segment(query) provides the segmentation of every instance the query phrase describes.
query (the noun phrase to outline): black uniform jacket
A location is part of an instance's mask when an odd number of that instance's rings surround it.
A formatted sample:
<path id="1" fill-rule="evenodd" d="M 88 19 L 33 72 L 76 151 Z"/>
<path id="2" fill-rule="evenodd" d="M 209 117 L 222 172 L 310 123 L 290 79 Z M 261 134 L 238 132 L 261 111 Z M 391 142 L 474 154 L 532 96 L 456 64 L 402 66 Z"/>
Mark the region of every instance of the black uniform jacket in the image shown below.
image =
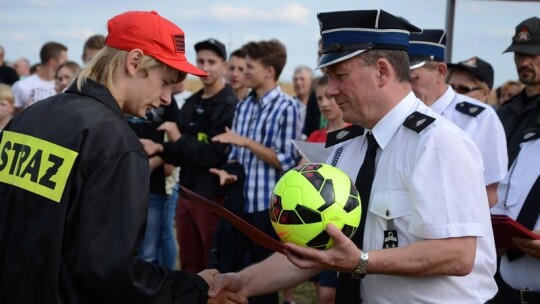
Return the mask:
<path id="1" fill-rule="evenodd" d="M 210 141 L 213 137 L 224 132 L 226 127 L 231 127 L 234 116 L 237 101 L 231 87 L 227 85 L 216 94 L 208 99 L 202 100 L 202 89 L 187 99 L 180 111 L 177 123 L 182 134 L 181 138 L 173 143 L 169 142 L 164 144 L 165 149 L 161 156 L 167 162 L 181 167 L 179 180 L 181 185 L 188 188 L 205 197 L 210 198 L 220 196 L 223 191 L 219 185 L 219 179 L 216 175 L 209 172 L 209 168 L 219 168 L 226 163 L 230 149 L 230 145 Z"/>
<path id="2" fill-rule="evenodd" d="M 509 158 L 508 165 L 510 167 L 519 153 L 520 148 L 520 144 L 524 135 L 533 127 L 540 126 L 540 95 L 531 96 L 527 96 L 525 88 L 521 93 L 515 96 L 500 108 L 497 111 L 497 112 L 505 130 L 507 142 L 508 154 Z"/>
<path id="3" fill-rule="evenodd" d="M 80 92 L 72 85 L 67 92 L 36 103 L 17 115 L 0 135 L 0 303 L 173 303 L 206 303 L 207 284 L 198 276 L 181 272 L 173 272 L 146 262 L 136 256 L 146 227 L 149 175 L 149 165 L 139 140 L 128 124 L 116 101 L 105 87 L 89 80 Z"/>

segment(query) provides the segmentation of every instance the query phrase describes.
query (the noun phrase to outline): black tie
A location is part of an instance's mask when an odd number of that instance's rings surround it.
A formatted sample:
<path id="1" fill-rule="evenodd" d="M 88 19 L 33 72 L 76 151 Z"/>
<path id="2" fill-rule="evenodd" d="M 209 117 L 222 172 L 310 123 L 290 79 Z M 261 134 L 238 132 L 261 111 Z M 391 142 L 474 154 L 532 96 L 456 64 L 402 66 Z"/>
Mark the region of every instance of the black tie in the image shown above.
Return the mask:
<path id="1" fill-rule="evenodd" d="M 360 224 L 358 229 L 352 238 L 355 244 L 362 249 L 365 223 L 366 216 L 368 212 L 369 199 L 375 174 L 375 163 L 378 145 L 372 133 L 368 132 L 366 136 L 368 143 L 368 147 L 366 151 L 365 157 L 357 176 L 355 184 L 360 196 L 362 208 Z M 335 303 L 361 303 L 360 290 L 360 282 L 357 280 L 352 278 L 349 273 L 340 273 L 336 293 Z"/>

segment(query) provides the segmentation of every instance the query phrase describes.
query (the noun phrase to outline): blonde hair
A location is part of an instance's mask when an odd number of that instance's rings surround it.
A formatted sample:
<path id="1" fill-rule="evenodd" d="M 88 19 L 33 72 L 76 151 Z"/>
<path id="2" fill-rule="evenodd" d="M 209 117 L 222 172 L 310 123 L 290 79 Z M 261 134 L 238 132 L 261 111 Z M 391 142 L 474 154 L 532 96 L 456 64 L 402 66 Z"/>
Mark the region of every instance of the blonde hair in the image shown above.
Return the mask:
<path id="1" fill-rule="evenodd" d="M 5 84 L 0 84 L 0 100 L 5 100 L 12 105 L 14 105 L 14 97 L 12 92 L 11 87 Z"/>
<path id="2" fill-rule="evenodd" d="M 128 52 L 123 50 L 116 49 L 108 46 L 105 46 L 102 51 L 99 52 L 88 65 L 81 69 L 76 76 L 77 80 L 77 87 L 80 91 L 88 78 L 102 84 L 111 90 L 115 90 L 114 80 L 118 72 L 125 63 Z M 148 76 L 148 71 L 157 68 L 162 68 L 165 72 L 165 81 L 169 83 L 178 83 L 182 81 L 186 78 L 187 74 L 164 64 L 150 56 L 145 55 L 143 58 L 139 67 L 139 71 L 144 77 Z"/>

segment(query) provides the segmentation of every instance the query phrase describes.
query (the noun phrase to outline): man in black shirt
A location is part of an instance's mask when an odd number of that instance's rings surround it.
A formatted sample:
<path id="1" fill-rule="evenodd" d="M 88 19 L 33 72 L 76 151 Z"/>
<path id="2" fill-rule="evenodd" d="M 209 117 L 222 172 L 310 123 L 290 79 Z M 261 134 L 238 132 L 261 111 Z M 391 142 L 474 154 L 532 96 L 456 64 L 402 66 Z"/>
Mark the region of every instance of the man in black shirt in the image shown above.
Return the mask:
<path id="1" fill-rule="evenodd" d="M 527 133 L 529 128 L 536 125 L 540 125 L 540 19 L 537 17 L 532 17 L 523 21 L 516 27 L 516 31 L 511 44 L 504 52 L 514 52 L 514 59 L 520 82 L 525 83 L 525 88 L 522 92 L 511 99 L 497 111 L 505 129 L 506 134 L 509 159 L 508 165 L 511 165 L 515 159 L 519 151 L 519 145 L 522 139 Z"/>
<path id="2" fill-rule="evenodd" d="M 219 178 L 209 172 L 210 168 L 221 166 L 226 163 L 230 145 L 212 142 L 211 138 L 225 131 L 225 127 L 231 127 L 237 100 L 231 87 L 224 83 L 223 78 L 226 68 L 226 53 L 225 46 L 216 39 L 211 38 L 195 44 L 197 66 L 206 72 L 208 76 L 200 79 L 203 85 L 202 89 L 188 98 L 181 109 L 177 123 L 165 123 L 159 128 L 167 132 L 169 143 L 159 144 L 149 141 L 143 141 L 146 151 L 149 156 L 159 155 L 163 161 L 180 167 L 179 184 L 221 205 L 224 200 L 219 182 Z M 219 216 L 180 195 L 176 215 L 177 236 L 180 247 L 180 261 L 182 269 L 190 272 L 197 273 L 207 267 L 213 239 Z"/>
<path id="3" fill-rule="evenodd" d="M 7 66 L 4 60 L 5 51 L 3 47 L 1 45 L 0 47 L 0 83 L 2 83 L 6 84 L 10 86 L 14 83 L 19 80 L 19 77 L 16 71 L 16 70 L 9 66 Z"/>

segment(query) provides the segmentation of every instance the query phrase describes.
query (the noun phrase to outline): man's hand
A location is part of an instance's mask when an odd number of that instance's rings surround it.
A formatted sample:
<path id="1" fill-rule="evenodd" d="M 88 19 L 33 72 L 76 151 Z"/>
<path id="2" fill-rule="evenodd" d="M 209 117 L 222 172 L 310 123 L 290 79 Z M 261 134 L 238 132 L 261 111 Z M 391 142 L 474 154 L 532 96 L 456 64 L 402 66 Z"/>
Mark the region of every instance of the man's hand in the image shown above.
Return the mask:
<path id="1" fill-rule="evenodd" d="M 236 273 L 229 273 L 225 274 L 219 274 L 214 276 L 214 280 L 210 287 L 208 291 L 208 295 L 209 299 L 208 303 L 216 304 L 240 303 L 244 304 L 248 303 L 246 293 L 242 289 L 242 279 L 240 274 Z"/>
<path id="2" fill-rule="evenodd" d="M 156 129 L 159 131 L 165 131 L 167 137 L 170 142 L 175 142 L 180 139 L 182 135 L 176 123 L 171 121 L 167 121 L 163 123 Z"/>
<path id="3" fill-rule="evenodd" d="M 540 240 L 533 240 L 515 237 L 513 239 L 512 237 L 513 244 L 524 252 L 525 254 L 530 256 L 536 259 L 540 260 Z M 532 232 L 540 236 L 540 230 L 536 230 Z"/>
<path id="4" fill-rule="evenodd" d="M 140 139 L 141 144 L 142 144 L 146 154 L 147 154 L 147 156 L 151 157 L 162 152 L 163 150 L 163 145 L 156 143 L 151 140 L 147 139 Z"/>
<path id="5" fill-rule="evenodd" d="M 292 243 L 286 243 L 287 250 L 284 252 L 289 260 L 298 267 L 302 269 L 315 268 L 327 270 L 332 270 L 346 272 L 352 272 L 356 269 L 360 255 L 360 251 L 354 243 L 335 226 L 332 224 L 328 224 L 325 229 L 329 235 L 334 241 L 333 247 L 327 250 L 320 250 L 312 248 L 299 246 Z"/>
<path id="6" fill-rule="evenodd" d="M 218 275 L 219 273 L 220 272 L 216 269 L 205 269 L 198 273 L 198 275 L 204 279 L 209 286 L 213 283 L 214 280 L 214 276 Z"/>
<path id="7" fill-rule="evenodd" d="M 237 181 L 237 177 L 238 176 L 229 174 L 227 171 L 215 168 L 211 168 L 210 167 L 209 172 L 218 176 L 220 180 L 220 185 L 222 186 L 227 185 L 233 183 Z"/>
<path id="8" fill-rule="evenodd" d="M 238 134 L 232 131 L 227 127 L 225 127 L 225 132 L 215 136 L 212 139 L 212 141 L 222 143 L 228 144 L 232 144 L 240 147 L 244 147 L 248 144 L 249 140 L 249 139 Z"/>
<path id="9" fill-rule="evenodd" d="M 152 171 L 157 168 L 163 165 L 164 163 L 160 156 L 154 156 L 150 158 L 149 159 L 150 170 Z"/>

